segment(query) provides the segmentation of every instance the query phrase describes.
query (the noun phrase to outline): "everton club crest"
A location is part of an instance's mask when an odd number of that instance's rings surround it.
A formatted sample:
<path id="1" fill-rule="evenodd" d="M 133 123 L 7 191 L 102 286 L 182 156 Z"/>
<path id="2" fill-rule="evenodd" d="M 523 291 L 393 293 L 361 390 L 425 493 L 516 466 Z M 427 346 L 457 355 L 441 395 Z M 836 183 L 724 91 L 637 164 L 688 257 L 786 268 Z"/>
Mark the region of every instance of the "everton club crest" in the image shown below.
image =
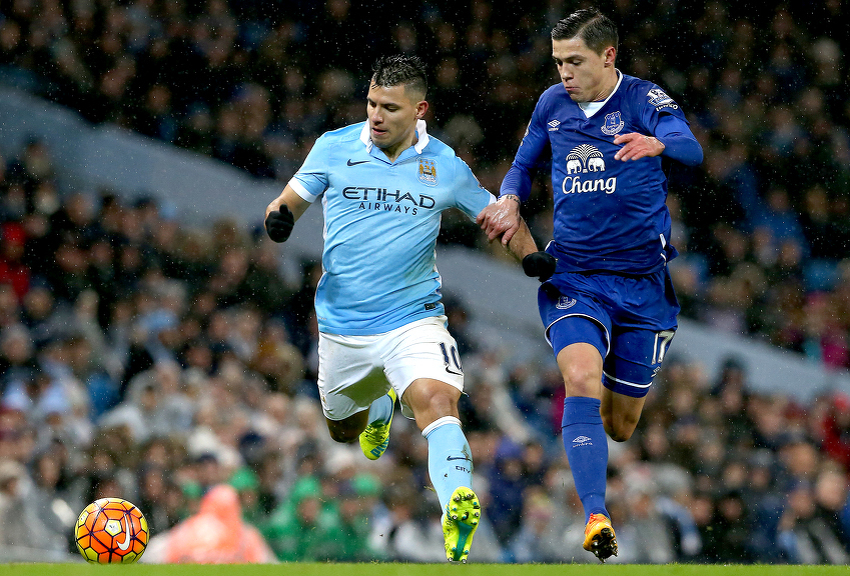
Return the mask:
<path id="1" fill-rule="evenodd" d="M 555 305 L 557 309 L 568 309 L 572 307 L 577 303 L 576 299 L 561 295 L 558 301 Z"/>
<path id="2" fill-rule="evenodd" d="M 419 180 L 427 186 L 437 186 L 437 174 L 436 165 L 434 161 L 430 159 L 420 157 L 418 173 Z"/>
<path id="3" fill-rule="evenodd" d="M 623 129 L 624 125 L 620 111 L 616 111 L 605 116 L 605 122 L 601 129 L 603 133 L 612 136 L 618 133 Z"/>

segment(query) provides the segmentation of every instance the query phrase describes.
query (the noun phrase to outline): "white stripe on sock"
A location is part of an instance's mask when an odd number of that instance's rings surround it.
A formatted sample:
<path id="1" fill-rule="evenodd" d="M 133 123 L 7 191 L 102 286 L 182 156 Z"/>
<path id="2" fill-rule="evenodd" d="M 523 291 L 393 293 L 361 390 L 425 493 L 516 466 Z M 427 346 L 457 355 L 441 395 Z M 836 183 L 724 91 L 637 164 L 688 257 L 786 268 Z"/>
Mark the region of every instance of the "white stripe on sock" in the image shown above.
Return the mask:
<path id="1" fill-rule="evenodd" d="M 450 424 L 455 424 L 461 427 L 461 422 L 458 417 L 450 416 L 446 416 L 439 418 L 427 426 L 422 432 L 422 436 L 426 438 L 432 431 L 442 426 Z"/>

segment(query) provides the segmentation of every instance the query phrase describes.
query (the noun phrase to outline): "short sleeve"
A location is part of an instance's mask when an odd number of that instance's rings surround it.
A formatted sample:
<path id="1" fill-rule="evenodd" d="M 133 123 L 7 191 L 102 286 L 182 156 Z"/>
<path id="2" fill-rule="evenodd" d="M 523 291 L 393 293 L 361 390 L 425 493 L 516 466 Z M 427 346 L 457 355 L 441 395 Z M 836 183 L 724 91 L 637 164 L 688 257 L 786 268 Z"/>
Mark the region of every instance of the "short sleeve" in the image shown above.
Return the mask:
<path id="1" fill-rule="evenodd" d="M 456 206 L 474 220 L 478 215 L 486 206 L 495 201 L 495 197 L 482 186 L 469 167 L 462 159 L 456 156 L 455 194 Z"/>
<path id="2" fill-rule="evenodd" d="M 328 188 L 328 170 L 331 144 L 329 135 L 325 134 L 318 138 L 300 168 L 288 183 L 298 195 L 308 202 L 313 202 Z"/>

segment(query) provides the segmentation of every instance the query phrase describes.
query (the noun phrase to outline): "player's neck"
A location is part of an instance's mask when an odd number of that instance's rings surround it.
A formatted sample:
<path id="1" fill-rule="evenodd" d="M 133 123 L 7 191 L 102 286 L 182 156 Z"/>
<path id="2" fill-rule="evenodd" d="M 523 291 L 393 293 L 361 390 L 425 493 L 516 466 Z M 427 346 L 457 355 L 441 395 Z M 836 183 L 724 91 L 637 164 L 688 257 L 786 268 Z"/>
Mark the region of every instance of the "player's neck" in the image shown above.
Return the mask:
<path id="1" fill-rule="evenodd" d="M 600 102 L 606 100 L 615 90 L 619 80 L 619 74 L 615 68 L 612 68 L 611 73 L 607 75 L 605 80 L 601 86 L 597 96 L 588 102 Z"/>
<path id="2" fill-rule="evenodd" d="M 418 134 L 414 131 L 410 138 L 405 139 L 405 140 L 387 148 L 382 148 L 382 150 L 385 154 L 390 162 L 395 162 L 402 152 L 408 148 L 415 145 L 418 141 Z"/>

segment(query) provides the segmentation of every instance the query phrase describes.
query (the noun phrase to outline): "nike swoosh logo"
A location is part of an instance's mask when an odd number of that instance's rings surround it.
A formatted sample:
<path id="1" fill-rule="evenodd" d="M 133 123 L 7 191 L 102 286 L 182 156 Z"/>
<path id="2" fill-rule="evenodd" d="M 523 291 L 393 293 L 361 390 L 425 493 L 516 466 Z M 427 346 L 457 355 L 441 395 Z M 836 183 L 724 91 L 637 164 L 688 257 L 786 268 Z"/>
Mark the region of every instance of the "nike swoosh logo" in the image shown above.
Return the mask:
<path id="1" fill-rule="evenodd" d="M 462 460 L 469 461 L 469 458 L 465 457 L 452 457 L 450 456 L 446 458 L 447 461 L 456 460 Z"/>
<path id="2" fill-rule="evenodd" d="M 131 543 L 130 526 L 131 520 L 125 514 L 124 521 L 126 530 L 125 531 L 125 538 L 123 543 L 115 543 L 121 551 L 126 551 L 129 547 Z"/>
<path id="3" fill-rule="evenodd" d="M 354 162 L 353 163 L 351 159 L 348 159 L 347 164 L 348 166 L 352 166 L 364 163 L 369 162 L 368 160 L 364 161 L 360 161 Z"/>

